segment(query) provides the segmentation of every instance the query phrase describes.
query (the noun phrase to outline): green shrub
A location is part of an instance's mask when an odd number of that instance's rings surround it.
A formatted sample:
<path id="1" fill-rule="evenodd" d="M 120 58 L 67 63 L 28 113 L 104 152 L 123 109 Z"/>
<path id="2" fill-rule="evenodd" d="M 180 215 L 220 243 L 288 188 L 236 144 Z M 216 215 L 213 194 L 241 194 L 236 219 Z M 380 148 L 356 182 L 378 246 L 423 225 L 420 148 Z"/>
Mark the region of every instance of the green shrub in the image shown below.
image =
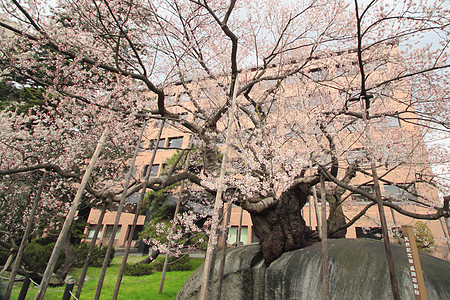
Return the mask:
<path id="1" fill-rule="evenodd" d="M 151 264 L 126 264 L 125 271 L 124 269 L 124 274 L 128 276 L 139 276 L 150 275 L 156 272 L 155 267 Z"/>
<path id="2" fill-rule="evenodd" d="M 189 255 L 178 256 L 180 257 L 170 256 L 169 259 L 167 268 L 167 271 L 188 271 L 193 270 L 193 268 Z M 164 257 L 163 259 L 159 259 L 154 262 L 153 264 L 155 268 L 158 272 L 163 270 L 164 262 Z"/>
<path id="3" fill-rule="evenodd" d="M 429 228 L 424 222 L 418 221 L 413 227 L 414 232 L 418 250 L 425 253 L 430 253 L 433 251 L 434 245 L 434 238 L 432 232 Z"/>
<path id="4" fill-rule="evenodd" d="M 25 249 L 24 253 L 30 258 L 31 262 L 38 272 L 43 273 L 45 270 L 53 250 L 55 243 L 51 243 L 46 245 L 42 245 L 39 240 L 34 240 L 29 243 Z M 55 271 L 61 266 L 64 261 L 65 257 L 63 251 L 61 251 L 56 264 Z"/>
<path id="5" fill-rule="evenodd" d="M 147 264 L 133 264 L 131 265 L 127 264 L 125 269 L 124 274 L 130 276 L 141 276 L 153 274 L 153 273 L 159 271 L 160 273 L 163 269 L 164 263 L 164 257 L 159 257 L 153 263 Z M 170 255 L 168 264 L 167 271 L 189 271 L 193 269 L 189 255 L 184 255 L 179 257 L 171 256 Z"/>
<path id="6" fill-rule="evenodd" d="M 31 241 L 39 244 L 45 246 L 52 243 L 55 244 L 58 236 L 58 233 L 52 232 L 51 233 L 44 237 L 36 238 Z"/>
<path id="7" fill-rule="evenodd" d="M 75 254 L 76 260 L 74 266 L 80 268 L 83 266 L 85 259 L 87 255 L 90 244 L 83 242 L 78 246 L 71 246 Z M 99 247 L 95 246 L 90 258 L 90 266 L 97 267 L 101 267 L 103 263 L 106 254 L 107 248 L 106 246 Z M 108 266 L 109 266 L 114 257 L 115 250 L 112 247 L 110 257 L 108 262 Z"/>
<path id="8" fill-rule="evenodd" d="M 55 243 L 44 244 L 46 240 L 41 239 L 37 239 L 30 242 L 27 246 L 25 250 L 25 254 L 30 258 L 31 262 L 38 272 L 42 273 L 44 272 L 53 250 Z M 74 251 L 75 257 L 74 267 L 78 267 L 79 268 L 83 266 L 89 248 L 89 244 L 81 242 L 79 246 L 71 246 L 73 251 Z M 100 247 L 95 246 L 90 259 L 90 266 L 101 267 L 107 250 L 106 246 L 100 248 Z M 55 269 L 56 270 L 61 266 L 65 259 L 65 255 L 63 250 L 61 250 Z M 108 265 L 109 266 L 111 262 L 114 257 L 114 249 L 112 249 Z"/>
<path id="9" fill-rule="evenodd" d="M 10 253 L 7 249 L 1 248 L 0 249 L 0 265 L 5 265 L 10 254 Z"/>

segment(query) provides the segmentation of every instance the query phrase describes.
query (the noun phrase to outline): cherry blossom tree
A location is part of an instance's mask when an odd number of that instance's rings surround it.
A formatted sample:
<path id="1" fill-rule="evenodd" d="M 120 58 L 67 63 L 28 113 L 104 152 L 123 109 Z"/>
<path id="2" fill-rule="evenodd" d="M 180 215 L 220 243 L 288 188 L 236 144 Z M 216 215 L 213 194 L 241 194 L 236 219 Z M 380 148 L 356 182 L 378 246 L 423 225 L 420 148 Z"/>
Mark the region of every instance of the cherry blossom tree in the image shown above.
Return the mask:
<path id="1" fill-rule="evenodd" d="M 378 177 L 395 185 L 386 175 L 396 170 L 411 170 L 413 180 L 425 184 L 438 184 L 432 177 L 429 166 L 433 161 L 423 142 L 423 135 L 436 131 L 448 135 L 448 10 L 441 2 L 414 4 L 406 1 L 395 4 L 375 0 L 367 4 L 315 0 L 280 3 L 267 1 L 117 1 L 95 0 L 61 1 L 51 12 L 38 1 L 2 1 L 2 7 L 10 22 L 2 21 L 1 63 L 4 74 L 16 73 L 40 84 L 47 92 L 48 113 L 31 116 L 8 112 L 2 113 L 1 149 L 1 175 L 45 168 L 65 178 L 78 179 L 101 131 L 107 125 L 112 132 L 110 143 L 87 191 L 97 199 L 120 200 L 122 176 L 141 118 L 169 118 L 181 129 L 191 133 L 202 150 L 203 172 L 176 172 L 167 177 L 150 179 L 147 186 L 156 191 L 186 179 L 210 193 L 216 193 L 221 158 L 216 141 L 224 138 L 233 89 L 237 86 L 237 118 L 232 141 L 232 165 L 226 177 L 226 191 L 235 194 L 235 202 L 250 213 L 266 262 L 270 263 L 284 252 L 304 247 L 319 239 L 307 226 L 300 213 L 320 175 L 326 177 L 328 190 L 338 210 L 344 193 L 358 193 L 371 201 L 357 217 L 362 215 L 377 199 L 352 180 L 359 174 L 371 174 L 371 170 L 363 167 L 365 155 L 345 159 L 348 152 L 357 146 L 371 155 L 385 174 Z M 449 215 L 448 208 L 438 205 L 424 193 L 415 202 L 431 210 L 425 214 L 412 213 L 385 197 L 382 203 L 403 214 L 420 219 L 435 219 Z M 431 31 L 437 34 L 433 45 L 413 45 Z M 332 234 L 354 223 L 356 219 L 330 226 Z M 379 128 L 389 125 L 392 119 L 411 126 L 385 130 Z M 131 194 L 142 188 L 143 182 L 137 181 L 127 192 Z M 360 12 L 355 19 L 355 4 Z"/>

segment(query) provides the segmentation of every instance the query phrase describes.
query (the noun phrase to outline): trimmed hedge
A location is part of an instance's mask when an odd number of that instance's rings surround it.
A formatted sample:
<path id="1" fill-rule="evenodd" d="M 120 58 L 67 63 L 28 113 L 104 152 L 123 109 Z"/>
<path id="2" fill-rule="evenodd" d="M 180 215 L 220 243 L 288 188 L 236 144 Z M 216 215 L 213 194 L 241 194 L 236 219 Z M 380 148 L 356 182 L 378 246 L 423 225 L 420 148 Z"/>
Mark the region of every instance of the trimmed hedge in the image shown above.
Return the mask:
<path id="1" fill-rule="evenodd" d="M 76 260 L 74 266 L 80 268 L 83 266 L 90 244 L 82 242 L 78 247 L 72 245 L 72 248 L 75 254 Z M 95 246 L 90 258 L 90 266 L 95 267 L 101 267 L 103 263 L 105 255 L 107 250 L 107 246 L 103 246 L 101 247 Z M 112 247 L 108 263 L 108 267 L 109 266 L 114 257 L 115 251 Z"/>
<path id="2" fill-rule="evenodd" d="M 24 252 L 30 259 L 33 265 L 39 273 L 44 273 L 53 250 L 55 243 L 53 242 L 47 245 L 43 245 L 37 240 L 32 240 L 26 247 Z M 55 268 L 56 271 L 61 265 L 64 261 L 65 257 L 64 253 L 61 249 Z"/>
<path id="3" fill-rule="evenodd" d="M 125 268 L 124 274 L 128 276 L 139 276 L 150 275 L 156 272 L 161 272 L 163 268 L 164 264 L 164 257 L 160 257 L 152 263 L 148 264 L 127 264 Z M 170 256 L 168 264 L 167 271 L 189 271 L 193 269 L 189 255 L 185 255 L 180 257 Z"/>
<path id="4" fill-rule="evenodd" d="M 124 269 L 124 274 L 128 276 L 139 276 L 150 275 L 156 272 L 155 268 L 154 268 L 153 264 L 126 264 L 125 271 Z"/>
<path id="5" fill-rule="evenodd" d="M 193 268 L 189 255 L 178 256 L 180 257 L 170 256 L 169 259 L 167 268 L 167 271 L 188 271 L 193 270 Z M 157 260 L 153 263 L 157 271 L 161 271 L 163 270 L 164 262 L 164 258 L 161 260 Z"/>
<path id="6" fill-rule="evenodd" d="M 44 244 L 42 239 L 38 239 L 30 242 L 25 249 L 25 253 L 31 260 L 38 272 L 43 273 L 46 267 L 49 260 L 55 244 L 54 242 L 48 244 Z M 71 246 L 73 251 L 74 251 L 75 257 L 74 267 L 82 268 L 89 248 L 89 244 L 81 242 L 79 246 Z M 90 266 L 101 267 L 107 250 L 107 246 L 99 247 L 95 246 L 90 258 Z M 61 266 L 65 259 L 65 255 L 63 250 L 61 250 L 55 269 L 56 270 Z M 114 257 L 114 249 L 112 249 L 108 264 L 108 267 Z"/>

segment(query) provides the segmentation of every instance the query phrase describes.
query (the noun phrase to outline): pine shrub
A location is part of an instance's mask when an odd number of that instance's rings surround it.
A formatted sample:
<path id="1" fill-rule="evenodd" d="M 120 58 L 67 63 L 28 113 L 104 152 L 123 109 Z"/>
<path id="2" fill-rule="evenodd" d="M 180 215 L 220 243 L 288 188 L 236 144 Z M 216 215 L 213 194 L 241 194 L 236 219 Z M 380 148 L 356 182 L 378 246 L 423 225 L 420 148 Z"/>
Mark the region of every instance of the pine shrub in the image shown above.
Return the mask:
<path id="1" fill-rule="evenodd" d="M 182 256 L 177 257 L 173 256 L 170 256 L 168 262 L 167 271 L 189 271 L 193 269 L 189 255 L 184 255 Z M 162 271 L 163 269 L 164 263 L 164 259 L 160 260 L 158 260 L 153 263 L 157 271 Z"/>
<path id="2" fill-rule="evenodd" d="M 156 272 L 155 268 L 153 264 L 126 264 L 125 271 L 124 269 L 124 274 L 128 276 L 139 276 L 150 275 Z"/>

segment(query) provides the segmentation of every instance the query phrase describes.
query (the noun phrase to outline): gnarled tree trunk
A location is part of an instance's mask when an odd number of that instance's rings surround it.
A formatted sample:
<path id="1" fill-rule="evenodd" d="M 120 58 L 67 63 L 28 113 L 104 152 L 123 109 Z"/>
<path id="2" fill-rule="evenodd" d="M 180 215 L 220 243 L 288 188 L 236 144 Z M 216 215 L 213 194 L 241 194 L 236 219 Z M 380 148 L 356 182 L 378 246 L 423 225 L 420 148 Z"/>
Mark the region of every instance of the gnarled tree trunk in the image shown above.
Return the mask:
<path id="1" fill-rule="evenodd" d="M 343 227 L 346 223 L 346 221 L 342 206 L 341 194 L 335 193 L 331 194 L 327 193 L 327 201 L 329 205 L 329 216 L 327 220 L 327 226 L 328 238 L 345 238 L 347 232 L 346 228 L 336 231 L 336 229 Z"/>
<path id="2" fill-rule="evenodd" d="M 302 183 L 291 186 L 288 190 L 281 194 L 280 198 L 276 201 L 274 205 L 270 206 L 259 213 L 250 212 L 253 224 L 253 228 L 255 235 L 259 238 L 262 252 L 266 264 L 269 264 L 283 254 L 282 253 L 306 247 L 320 240 L 317 233 L 306 226 L 306 222 L 301 215 L 301 210 L 306 203 L 309 194 L 310 184 Z"/>

